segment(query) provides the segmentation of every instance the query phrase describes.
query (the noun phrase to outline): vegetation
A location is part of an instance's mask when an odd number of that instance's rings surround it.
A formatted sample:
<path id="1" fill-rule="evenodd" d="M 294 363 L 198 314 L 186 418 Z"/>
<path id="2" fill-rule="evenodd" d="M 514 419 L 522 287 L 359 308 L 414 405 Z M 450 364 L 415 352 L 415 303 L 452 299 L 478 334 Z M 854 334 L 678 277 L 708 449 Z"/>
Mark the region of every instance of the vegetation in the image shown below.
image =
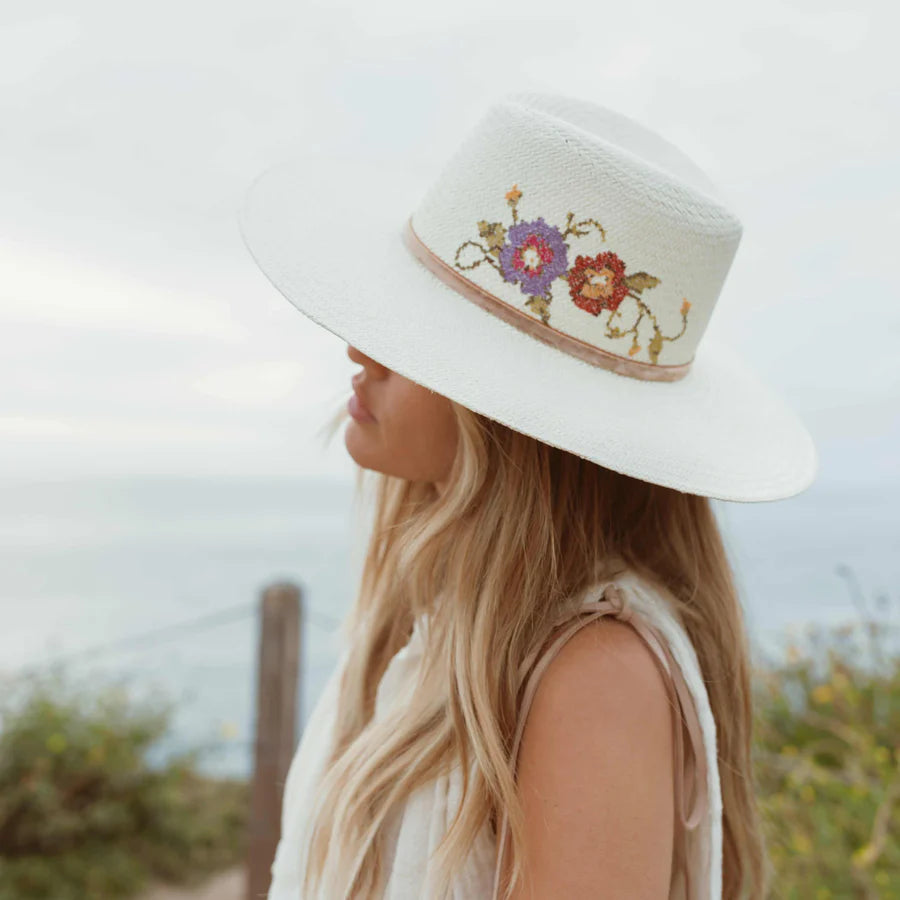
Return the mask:
<path id="1" fill-rule="evenodd" d="M 888 626 L 869 621 L 828 631 L 812 626 L 805 646 L 790 645 L 785 661 L 759 671 L 756 683 L 756 776 L 774 872 L 773 896 L 782 900 L 870 900 L 900 897 L 900 655 L 887 649 Z"/>
<path id="2" fill-rule="evenodd" d="M 235 862 L 242 856 L 248 793 L 244 783 L 207 779 L 198 774 L 196 754 L 188 754 L 153 767 L 149 761 L 151 752 L 168 732 L 172 709 L 156 700 L 138 700 L 120 688 L 107 686 L 91 691 L 75 690 L 58 674 L 17 684 L 3 702 L 0 736 L 0 900 L 110 900 L 132 896 L 151 878 L 180 882 L 197 879 Z"/>
<path id="3" fill-rule="evenodd" d="M 154 765 L 149 762 L 170 728 L 172 709 L 163 703 L 138 699 L 117 687 L 75 689 L 58 675 L 48 679 L 24 681 L 0 703 L 0 900 L 111 900 L 133 896 L 149 879 L 197 880 L 242 858 L 247 814 L 246 784 L 203 778 L 194 753 Z M 758 669 L 754 679 L 756 724 L 755 773 L 773 868 L 773 900 L 900 900 L 900 654 L 886 647 L 887 626 L 869 622 L 827 631 L 812 627 L 803 646 L 789 646 L 786 657 Z"/>

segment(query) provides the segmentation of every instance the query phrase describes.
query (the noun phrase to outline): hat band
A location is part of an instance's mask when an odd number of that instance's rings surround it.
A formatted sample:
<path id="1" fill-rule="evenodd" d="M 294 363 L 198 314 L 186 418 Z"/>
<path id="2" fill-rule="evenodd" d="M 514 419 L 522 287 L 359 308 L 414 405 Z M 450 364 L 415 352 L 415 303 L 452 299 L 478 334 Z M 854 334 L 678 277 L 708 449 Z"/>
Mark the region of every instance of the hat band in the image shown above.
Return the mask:
<path id="1" fill-rule="evenodd" d="M 689 371 L 690 363 L 675 365 L 658 365 L 623 358 L 558 330 L 523 311 L 512 306 L 457 272 L 427 246 L 414 230 L 410 216 L 403 227 L 402 234 L 404 243 L 413 255 L 428 269 L 450 287 L 482 308 L 548 345 L 591 364 L 630 377 L 652 381 L 675 381 L 685 376 Z"/>

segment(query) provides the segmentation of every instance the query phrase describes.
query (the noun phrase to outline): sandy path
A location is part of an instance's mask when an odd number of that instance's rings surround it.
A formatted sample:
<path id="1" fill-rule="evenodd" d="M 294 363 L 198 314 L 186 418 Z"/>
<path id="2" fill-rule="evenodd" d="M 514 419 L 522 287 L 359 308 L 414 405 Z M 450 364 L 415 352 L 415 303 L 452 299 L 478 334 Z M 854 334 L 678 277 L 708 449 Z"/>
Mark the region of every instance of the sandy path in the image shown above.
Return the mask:
<path id="1" fill-rule="evenodd" d="M 139 900 L 244 900 L 246 887 L 244 867 L 236 867 L 215 876 L 203 884 L 189 889 L 169 886 L 157 886 L 140 895 Z"/>

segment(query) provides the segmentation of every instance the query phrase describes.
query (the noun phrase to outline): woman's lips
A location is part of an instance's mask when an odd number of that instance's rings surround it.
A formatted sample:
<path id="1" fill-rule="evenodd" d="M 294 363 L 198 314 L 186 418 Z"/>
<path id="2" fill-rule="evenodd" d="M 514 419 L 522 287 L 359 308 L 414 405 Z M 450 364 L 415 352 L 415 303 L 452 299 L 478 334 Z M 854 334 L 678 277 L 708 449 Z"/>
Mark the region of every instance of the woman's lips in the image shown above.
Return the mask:
<path id="1" fill-rule="evenodd" d="M 377 421 L 371 412 L 363 403 L 358 394 L 354 391 L 351 395 L 347 405 L 348 412 L 354 420 L 362 424 L 370 424 Z"/>

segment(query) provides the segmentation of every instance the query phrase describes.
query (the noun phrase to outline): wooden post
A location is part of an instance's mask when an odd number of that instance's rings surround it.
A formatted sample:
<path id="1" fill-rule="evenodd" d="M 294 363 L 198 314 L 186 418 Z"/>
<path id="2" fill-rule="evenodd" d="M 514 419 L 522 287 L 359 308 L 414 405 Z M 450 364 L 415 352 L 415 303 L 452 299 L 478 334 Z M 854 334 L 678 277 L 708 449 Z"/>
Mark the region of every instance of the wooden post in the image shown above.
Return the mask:
<path id="1" fill-rule="evenodd" d="M 264 900 L 269 890 L 272 864 L 280 834 L 282 795 L 289 766 L 295 749 L 296 735 L 296 716 L 301 640 L 301 591 L 291 583 L 277 583 L 264 588 L 260 602 L 260 631 L 257 676 L 255 759 L 251 798 L 247 869 L 247 900 Z"/>

